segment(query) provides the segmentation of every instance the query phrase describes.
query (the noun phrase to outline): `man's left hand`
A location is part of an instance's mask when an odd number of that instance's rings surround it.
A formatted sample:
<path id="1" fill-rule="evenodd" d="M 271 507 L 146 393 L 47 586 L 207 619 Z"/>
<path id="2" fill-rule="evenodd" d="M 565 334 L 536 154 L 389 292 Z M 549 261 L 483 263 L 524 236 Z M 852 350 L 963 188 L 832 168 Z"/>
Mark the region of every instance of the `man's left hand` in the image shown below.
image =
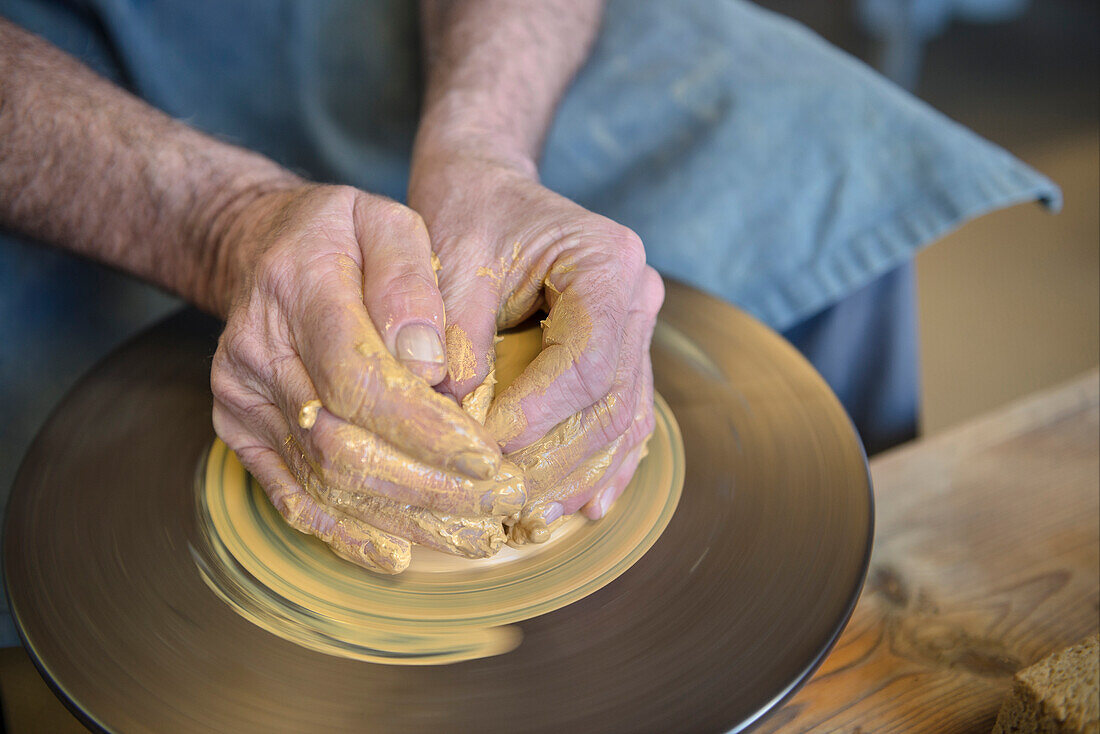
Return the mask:
<path id="1" fill-rule="evenodd" d="M 581 508 L 591 518 L 602 517 L 632 477 L 653 427 L 653 382 L 649 348 L 657 313 L 663 301 L 663 286 L 657 271 L 646 265 L 643 244 L 634 232 L 539 185 L 532 164 L 451 153 L 417 157 L 410 186 L 409 203 L 424 219 L 442 267 L 439 282 L 447 316 L 448 376 L 438 388 L 460 400 L 484 382 L 492 369 L 496 331 L 514 326 L 545 308 L 542 353 L 493 402 L 485 423 L 502 447 L 525 470 L 529 500 L 513 533 L 514 540 L 540 542 L 549 537 L 548 525 Z"/>

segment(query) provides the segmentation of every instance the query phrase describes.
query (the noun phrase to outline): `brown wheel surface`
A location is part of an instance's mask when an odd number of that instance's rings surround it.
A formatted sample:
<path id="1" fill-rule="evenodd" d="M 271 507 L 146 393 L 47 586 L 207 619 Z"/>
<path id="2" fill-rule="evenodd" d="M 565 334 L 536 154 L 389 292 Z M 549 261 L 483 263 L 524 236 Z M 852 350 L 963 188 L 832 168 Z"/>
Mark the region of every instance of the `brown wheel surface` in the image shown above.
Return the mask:
<path id="1" fill-rule="evenodd" d="M 92 370 L 64 400 L 38 435 L 17 476 L 7 513 L 3 556 L 11 606 L 26 647 L 50 684 L 87 725 L 112 732 L 433 732 L 740 731 L 752 725 L 808 678 L 838 637 L 860 591 L 870 549 L 874 514 L 865 457 L 843 408 L 811 366 L 786 342 L 745 313 L 682 285 L 671 283 L 652 346 L 656 388 L 668 402 L 682 432 L 687 469 L 679 506 L 661 537 L 635 565 L 602 589 L 565 607 L 519 623 L 524 639 L 513 653 L 447 665 L 398 667 L 336 657 L 299 646 L 246 621 L 212 592 L 199 575 L 192 549 L 200 542 L 195 501 L 195 475 L 211 442 L 209 368 L 219 324 L 190 311 L 173 316 L 124 346 Z"/>

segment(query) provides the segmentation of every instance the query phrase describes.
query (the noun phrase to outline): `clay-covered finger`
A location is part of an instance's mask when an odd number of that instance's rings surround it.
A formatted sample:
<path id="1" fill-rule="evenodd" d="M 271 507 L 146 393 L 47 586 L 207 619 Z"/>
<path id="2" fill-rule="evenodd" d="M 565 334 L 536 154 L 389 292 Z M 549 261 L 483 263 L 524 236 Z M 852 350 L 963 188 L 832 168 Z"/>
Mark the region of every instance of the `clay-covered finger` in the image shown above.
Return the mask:
<path id="1" fill-rule="evenodd" d="M 622 354 L 609 394 L 594 404 L 561 422 L 541 439 L 526 447 L 510 453 L 508 457 L 523 468 L 526 476 L 529 502 L 539 501 L 551 488 L 559 486 L 564 478 L 581 465 L 606 452 L 606 448 L 629 431 L 639 432 L 638 421 L 652 422 L 652 370 L 649 352 L 656 312 L 641 303 L 631 311 L 624 339 Z"/>
<path id="2" fill-rule="evenodd" d="M 633 477 L 641 461 L 648 453 L 648 444 L 653 434 L 651 429 L 637 445 L 627 453 L 620 464 L 611 475 L 593 494 L 591 499 L 582 506 L 581 510 L 589 519 L 596 520 L 604 517 L 609 509 L 620 496 Z M 641 411 L 648 410 L 652 417 L 653 407 L 653 382 L 651 364 L 647 352 L 646 379 L 645 387 L 639 409 L 638 421 L 653 427 L 655 420 L 645 421 Z"/>
<path id="3" fill-rule="evenodd" d="M 415 506 L 398 504 L 382 498 L 358 495 L 332 490 L 327 495 L 330 503 L 345 513 L 419 545 L 473 559 L 491 557 L 505 544 L 506 537 L 501 517 L 474 517 L 438 512 Z"/>
<path id="4" fill-rule="evenodd" d="M 446 305 L 447 321 L 446 334 L 447 376 L 438 386 L 439 390 L 461 401 L 465 399 L 482 385 L 493 368 L 494 354 L 494 340 L 497 332 L 496 311 L 500 298 L 500 281 L 495 268 L 487 265 L 476 269 L 468 266 L 463 268 L 445 268 L 440 278 L 440 290 Z M 440 258 L 448 257 L 445 252 Z"/>
<path id="5" fill-rule="evenodd" d="M 610 445 L 578 466 L 558 484 L 549 489 L 540 497 L 524 508 L 517 519 L 510 526 L 510 539 L 517 543 L 541 543 L 550 539 L 550 528 L 561 518 L 574 512 L 591 498 L 592 493 L 616 470 L 626 452 L 623 448 L 629 434 L 625 434 Z"/>
<path id="6" fill-rule="evenodd" d="M 315 536 L 330 547 L 338 556 L 372 571 L 387 574 L 396 574 L 406 570 L 411 560 L 411 547 L 408 541 L 385 532 L 361 520 L 336 511 L 320 503 L 306 492 L 293 488 L 284 492 L 285 485 L 275 485 L 269 494 L 273 504 L 291 526 L 301 532 Z"/>
<path id="7" fill-rule="evenodd" d="M 615 382 L 609 395 L 557 425 L 545 436 L 532 444 L 506 456 L 524 469 L 529 500 L 536 500 L 580 465 L 602 451 L 630 429 L 635 421 L 644 382 L 641 365 L 621 365 L 622 379 Z"/>
<path id="8" fill-rule="evenodd" d="M 314 281 L 292 319 L 292 337 L 323 407 L 341 419 L 371 431 L 415 460 L 482 480 L 494 476 L 502 458 L 495 442 L 483 427 L 462 412 L 459 406 L 401 365 L 389 352 L 363 307 L 361 287 L 354 267 L 335 267 L 311 275 Z"/>
<path id="9" fill-rule="evenodd" d="M 570 265 L 568 270 L 552 270 L 545 283 L 545 298 L 550 311 L 544 321 L 543 350 L 515 381 L 499 395 L 491 409 L 486 424 L 507 453 L 531 444 L 565 419 L 604 398 L 611 390 L 623 351 L 632 312 L 640 309 L 654 318 L 663 299 L 663 288 L 655 271 L 644 266 L 644 257 L 638 243 L 637 247 L 589 254 L 584 262 Z M 602 262 L 596 258 L 612 258 L 616 255 L 625 259 Z"/>
<path id="10" fill-rule="evenodd" d="M 591 520 L 598 520 L 605 516 L 613 504 L 621 495 L 633 477 L 640 462 L 646 454 L 646 443 L 644 440 L 641 445 L 630 452 L 610 479 L 593 496 L 580 510 Z"/>
<path id="11" fill-rule="evenodd" d="M 297 482 L 276 451 L 257 438 L 249 440 L 243 431 L 226 430 L 223 438 L 228 437 L 227 443 L 235 452 L 243 465 L 260 483 L 273 505 L 290 526 L 301 532 L 315 536 L 324 542 L 339 556 L 372 571 L 388 574 L 401 573 L 411 561 L 411 548 L 407 541 L 323 505 Z M 227 418 L 223 417 L 220 421 L 224 427 Z"/>
<path id="12" fill-rule="evenodd" d="M 309 458 L 313 469 L 327 485 L 355 494 L 376 496 L 399 503 L 416 505 L 441 512 L 465 515 L 499 516 L 513 514 L 527 502 L 523 475 L 512 470 L 505 460 L 492 478 L 481 480 L 471 479 L 417 462 L 362 428 L 346 423 L 324 411 L 310 432 L 297 432 L 296 439 L 300 448 Z"/>
<path id="13" fill-rule="evenodd" d="M 350 493 L 375 495 L 398 502 L 461 515 L 509 515 L 518 511 L 526 502 L 523 476 L 504 464 L 491 479 L 475 480 L 416 461 L 373 433 L 342 420 L 324 408 L 300 362 L 291 355 L 279 361 L 274 370 L 277 386 L 272 397 L 279 405 L 257 405 L 249 409 L 253 419 L 261 425 L 270 442 L 287 450 L 287 437 L 293 438 L 294 449 L 301 452 L 324 484 Z M 303 412 L 312 407 L 306 420 L 302 420 Z"/>
<path id="14" fill-rule="evenodd" d="M 501 517 L 473 517 L 439 512 L 374 496 L 359 494 L 336 489 L 324 483 L 312 469 L 303 454 L 290 447 L 288 467 L 308 493 L 326 507 L 417 544 L 469 558 L 484 558 L 495 554 L 506 541 Z"/>
<path id="15" fill-rule="evenodd" d="M 560 447 L 542 446 L 554 438 L 554 433 L 528 449 L 508 456 L 525 468 L 529 493 L 529 502 L 511 528 L 509 537 L 516 542 L 543 542 L 550 538 L 550 527 L 561 517 L 571 514 L 592 501 L 595 495 L 620 478 L 619 473 L 623 466 L 633 463 L 628 472 L 632 475 L 645 444 L 654 429 L 652 372 L 648 349 L 650 340 L 648 334 L 644 340 L 645 348 L 640 378 L 641 384 L 639 400 L 635 403 L 627 429 L 613 441 L 575 464 L 546 462 L 546 458 L 562 451 Z M 584 413 L 569 420 L 584 424 Z"/>

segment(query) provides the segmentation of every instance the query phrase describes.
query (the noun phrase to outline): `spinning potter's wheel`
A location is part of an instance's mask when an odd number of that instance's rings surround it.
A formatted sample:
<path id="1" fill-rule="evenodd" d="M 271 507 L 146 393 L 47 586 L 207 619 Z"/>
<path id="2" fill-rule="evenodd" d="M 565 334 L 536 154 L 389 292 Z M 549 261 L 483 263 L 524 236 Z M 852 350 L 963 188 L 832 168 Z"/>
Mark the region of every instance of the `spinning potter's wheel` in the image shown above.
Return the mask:
<path id="1" fill-rule="evenodd" d="M 684 450 L 668 405 L 658 395 L 655 407 L 656 418 L 647 456 L 624 495 L 604 521 L 590 522 L 580 513 L 559 521 L 549 542 L 500 549 L 492 558 L 475 561 L 423 547 L 414 547 L 410 567 L 397 577 L 371 573 L 335 556 L 321 541 L 291 529 L 273 508 L 259 484 L 248 475 L 222 441 L 216 441 L 206 459 L 206 468 L 198 484 L 199 528 L 206 542 L 190 549 L 209 588 L 243 616 L 271 633 L 314 650 L 373 663 L 396 665 L 428 665 L 458 662 L 510 652 L 520 644 L 523 633 L 511 623 L 542 615 L 589 595 L 621 575 L 653 545 L 674 513 L 682 488 Z M 529 335 L 539 345 L 541 332 L 536 324 Z"/>
<path id="2" fill-rule="evenodd" d="M 811 673 L 835 640 L 860 590 L 871 537 L 871 501 L 864 457 L 844 412 L 816 373 L 790 346 L 743 313 L 682 286 L 671 284 L 652 347 L 656 384 L 683 436 L 683 495 L 650 549 L 584 597 L 534 617 L 507 622 L 523 637 L 511 652 L 444 665 L 392 666 L 327 652 L 267 629 L 240 612 L 209 578 L 209 529 L 196 499 L 211 448 L 209 365 L 218 326 L 194 313 L 172 317 L 101 363 L 63 402 L 33 444 L 16 481 L 8 511 L 4 555 L 11 605 L 27 649 L 55 690 L 89 725 L 111 731 L 484 731 L 721 731 L 746 727 L 776 705 Z M 629 487 L 620 505 L 629 501 L 650 483 Z"/>

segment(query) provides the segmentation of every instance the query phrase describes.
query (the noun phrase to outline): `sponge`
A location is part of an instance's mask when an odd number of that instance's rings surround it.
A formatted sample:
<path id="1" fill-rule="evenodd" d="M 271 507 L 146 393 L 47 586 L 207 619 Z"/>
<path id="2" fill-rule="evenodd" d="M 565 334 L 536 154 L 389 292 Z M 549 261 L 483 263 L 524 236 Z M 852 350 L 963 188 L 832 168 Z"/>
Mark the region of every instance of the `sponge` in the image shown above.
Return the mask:
<path id="1" fill-rule="evenodd" d="M 1002 707 L 993 730 L 993 734 L 1057 734 L 1100 734 L 1100 635 L 1093 635 L 1080 643 L 1052 654 L 1035 664 L 1017 673 L 1011 694 Z"/>

